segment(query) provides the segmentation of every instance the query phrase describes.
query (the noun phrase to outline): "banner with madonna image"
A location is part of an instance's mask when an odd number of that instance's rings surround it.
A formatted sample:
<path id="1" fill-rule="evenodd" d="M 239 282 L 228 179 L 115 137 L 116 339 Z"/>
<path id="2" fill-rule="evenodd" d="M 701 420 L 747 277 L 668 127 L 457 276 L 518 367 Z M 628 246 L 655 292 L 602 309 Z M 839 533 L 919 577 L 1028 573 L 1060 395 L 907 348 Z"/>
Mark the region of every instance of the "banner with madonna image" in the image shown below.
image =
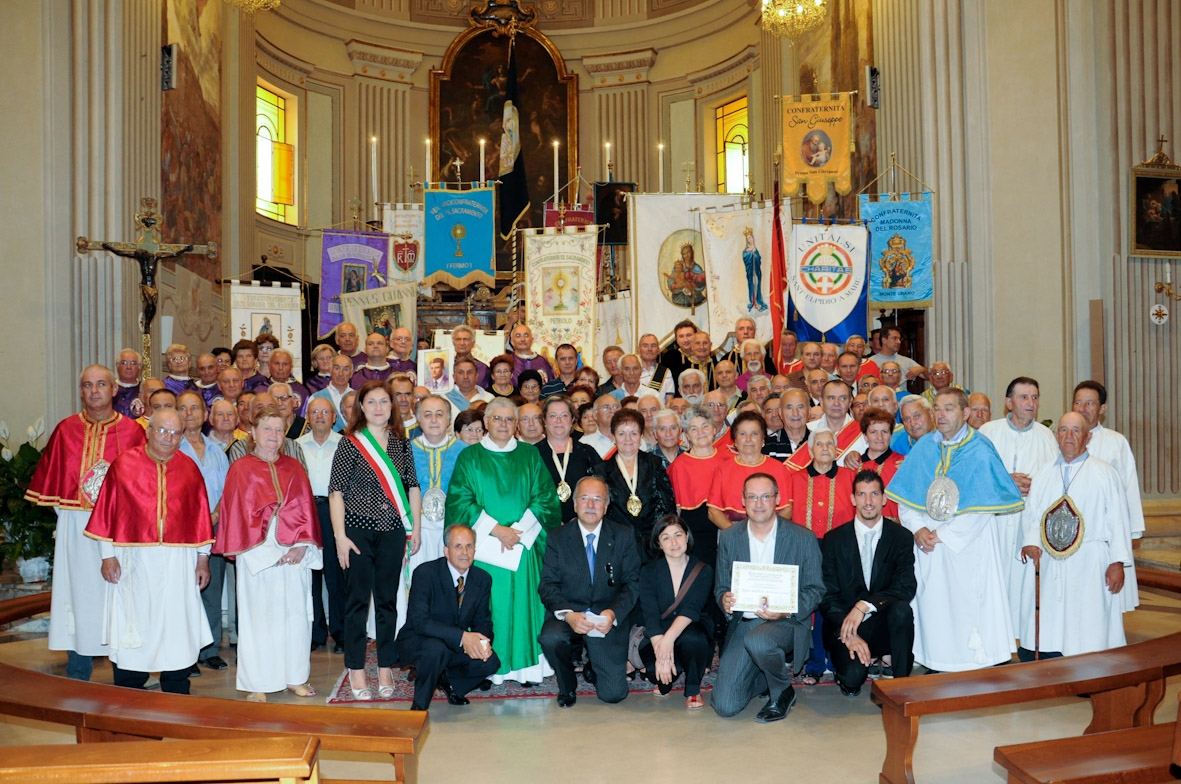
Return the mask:
<path id="1" fill-rule="evenodd" d="M 868 317 L 868 282 L 866 272 L 866 255 L 868 244 L 868 231 L 861 225 L 828 225 L 810 223 L 794 225 L 788 242 L 787 281 L 789 295 L 787 327 L 795 330 L 801 341 L 845 342 L 853 334 L 865 336 Z"/>
<path id="2" fill-rule="evenodd" d="M 390 246 L 389 283 L 422 281 L 424 275 L 424 218 L 423 205 L 414 203 L 404 204 L 400 203 L 390 204 L 382 204 L 383 231 L 390 235 Z"/>
<path id="3" fill-rule="evenodd" d="M 783 116 L 783 183 L 786 195 L 797 195 L 801 184 L 806 185 L 808 199 L 817 204 L 824 202 L 827 196 L 827 183 L 834 183 L 837 194 L 848 194 L 852 187 L 851 165 L 855 142 L 853 131 L 853 117 L 849 92 L 818 95 L 782 96 Z"/>
<path id="4" fill-rule="evenodd" d="M 377 333 L 384 335 L 388 340 L 395 329 L 404 327 L 416 334 L 417 283 L 410 282 L 360 292 L 343 294 L 341 299 L 345 320 L 356 325 L 361 336 Z"/>
<path id="5" fill-rule="evenodd" d="M 341 295 L 348 293 L 360 292 L 386 285 L 389 238 L 385 233 L 341 231 L 326 229 L 322 231 L 322 257 L 318 338 L 328 337 L 342 320 Z"/>
<path id="6" fill-rule="evenodd" d="M 926 192 L 920 194 L 902 193 L 899 200 L 880 200 L 868 194 L 859 196 L 859 216 L 868 224 L 870 232 L 869 265 L 870 294 L 868 307 L 885 309 L 904 308 L 924 308 L 933 306 L 932 193 Z"/>
<path id="7" fill-rule="evenodd" d="M 771 272 L 774 210 L 770 203 L 748 209 L 724 210 L 705 210 L 700 213 L 702 241 L 707 277 L 709 319 L 719 338 L 726 331 L 733 330 L 738 318 L 752 318 L 756 326 L 756 339 L 762 342 L 770 341 L 773 336 L 770 306 Z M 784 225 L 785 236 L 791 226 Z"/>
<path id="8" fill-rule="evenodd" d="M 303 370 L 302 353 L 302 288 L 296 284 L 287 285 L 277 282 L 265 286 L 256 281 L 249 283 L 231 281 L 230 296 L 230 315 L 232 327 L 232 343 L 245 339 L 254 340 L 261 335 L 268 334 L 275 336 L 279 341 L 279 346 L 293 354 L 293 376 L 302 381 Z"/>
<path id="9" fill-rule="evenodd" d="M 678 322 L 688 319 L 707 332 L 711 328 L 707 295 L 707 278 L 699 213 L 707 209 L 739 204 L 738 196 L 731 194 L 630 194 L 628 198 L 629 210 L 629 256 L 634 312 L 635 336 L 653 332 L 664 343 Z"/>
<path id="10" fill-rule="evenodd" d="M 557 346 L 567 343 L 574 345 L 588 360 L 595 355 L 597 240 L 598 225 L 524 230 L 524 263 L 526 283 L 526 319 L 533 329 L 537 350 L 548 357 L 555 357 Z"/>
<path id="11" fill-rule="evenodd" d="M 443 282 L 456 289 L 461 289 L 472 283 L 483 283 L 489 286 L 494 285 L 495 261 L 496 213 L 493 188 L 475 188 L 466 190 L 442 189 L 427 190 L 424 195 L 425 227 L 425 263 L 423 285 L 429 286 L 437 282 Z"/>

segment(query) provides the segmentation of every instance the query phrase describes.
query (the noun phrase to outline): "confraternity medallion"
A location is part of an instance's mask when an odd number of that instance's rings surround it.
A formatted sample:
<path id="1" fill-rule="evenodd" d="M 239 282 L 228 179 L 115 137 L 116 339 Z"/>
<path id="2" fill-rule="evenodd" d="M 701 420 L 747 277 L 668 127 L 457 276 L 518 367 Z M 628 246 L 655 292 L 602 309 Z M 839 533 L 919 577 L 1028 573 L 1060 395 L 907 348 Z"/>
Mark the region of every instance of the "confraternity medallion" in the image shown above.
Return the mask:
<path id="1" fill-rule="evenodd" d="M 556 489 L 558 498 L 561 502 L 565 502 L 570 499 L 572 492 L 568 483 L 563 479 L 558 485 Z"/>
<path id="2" fill-rule="evenodd" d="M 103 460 L 99 460 L 94 464 L 84 476 L 81 483 L 81 489 L 91 505 L 95 503 L 100 490 L 111 464 Z"/>
<path id="3" fill-rule="evenodd" d="M 422 497 L 422 514 L 425 521 L 433 523 L 440 523 L 444 520 L 445 512 L 446 495 L 440 488 L 431 488 L 424 493 Z"/>
<path id="4" fill-rule="evenodd" d="M 1064 495 L 1048 509 L 1041 519 L 1041 539 L 1044 549 L 1051 557 L 1061 560 L 1068 558 L 1078 550 L 1083 541 L 1085 530 L 1084 520 L 1068 495 Z"/>
<path id="5" fill-rule="evenodd" d="M 959 498 L 959 492 L 958 487 L 952 479 L 946 476 L 939 476 L 934 479 L 927 492 L 926 499 L 926 510 L 928 515 L 937 522 L 945 522 L 953 518 L 958 508 Z"/>
<path id="6" fill-rule="evenodd" d="M 632 493 L 629 497 L 626 503 L 627 510 L 633 517 L 637 517 L 640 513 L 642 509 L 642 503 L 638 496 Z"/>

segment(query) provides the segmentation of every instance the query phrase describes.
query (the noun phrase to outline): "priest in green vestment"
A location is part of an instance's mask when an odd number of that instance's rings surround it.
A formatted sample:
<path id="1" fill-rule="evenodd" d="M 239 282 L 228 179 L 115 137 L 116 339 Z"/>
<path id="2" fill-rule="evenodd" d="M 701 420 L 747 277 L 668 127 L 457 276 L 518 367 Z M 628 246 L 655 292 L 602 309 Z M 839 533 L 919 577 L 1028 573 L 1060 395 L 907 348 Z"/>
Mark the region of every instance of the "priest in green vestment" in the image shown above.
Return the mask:
<path id="1" fill-rule="evenodd" d="M 537 683 L 554 672 L 542 654 L 538 640 L 545 614 L 538 592 L 547 531 L 561 525 L 560 506 L 553 483 L 535 447 L 515 439 L 516 406 L 506 398 L 497 398 L 488 404 L 484 413 L 487 434 L 480 442 L 462 451 L 457 458 L 446 500 L 446 522 L 468 525 L 475 531 L 477 543 L 475 562 L 492 575 L 491 611 L 494 630 L 493 649 L 503 664 L 492 680 L 498 684 L 507 679 L 525 683 Z"/>

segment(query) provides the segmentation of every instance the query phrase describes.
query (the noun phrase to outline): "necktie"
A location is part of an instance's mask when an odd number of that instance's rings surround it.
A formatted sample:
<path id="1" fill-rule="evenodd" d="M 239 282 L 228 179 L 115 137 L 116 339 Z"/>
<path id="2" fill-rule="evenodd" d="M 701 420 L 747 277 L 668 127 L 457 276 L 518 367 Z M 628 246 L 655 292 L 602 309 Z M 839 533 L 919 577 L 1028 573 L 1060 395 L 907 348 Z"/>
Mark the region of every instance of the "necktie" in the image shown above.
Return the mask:
<path id="1" fill-rule="evenodd" d="M 594 582 L 595 570 L 595 555 L 594 544 L 595 534 L 587 534 L 586 555 L 592 584 Z"/>
<path id="2" fill-rule="evenodd" d="M 861 563 L 865 585 L 868 590 L 872 572 L 872 565 L 873 555 L 872 548 L 874 536 L 874 531 L 868 531 L 863 534 L 862 545 L 860 554 L 861 558 Z"/>
<path id="3" fill-rule="evenodd" d="M 464 576 L 459 576 L 457 582 L 456 588 L 458 609 L 462 609 L 465 587 L 465 580 Z"/>

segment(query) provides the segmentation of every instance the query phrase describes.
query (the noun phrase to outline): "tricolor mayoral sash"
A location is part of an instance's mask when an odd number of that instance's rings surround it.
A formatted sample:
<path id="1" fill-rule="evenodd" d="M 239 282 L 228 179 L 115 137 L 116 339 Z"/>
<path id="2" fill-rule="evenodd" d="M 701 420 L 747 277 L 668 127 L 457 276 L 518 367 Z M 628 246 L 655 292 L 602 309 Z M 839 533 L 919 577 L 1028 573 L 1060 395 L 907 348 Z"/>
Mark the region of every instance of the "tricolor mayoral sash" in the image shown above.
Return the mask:
<path id="1" fill-rule="evenodd" d="M 407 495 L 395 466 L 388 454 L 379 444 L 375 436 L 366 429 L 364 429 L 348 437 L 358 449 L 375 474 L 386 496 L 397 510 L 403 521 L 405 530 L 409 532 L 414 529 Z"/>

